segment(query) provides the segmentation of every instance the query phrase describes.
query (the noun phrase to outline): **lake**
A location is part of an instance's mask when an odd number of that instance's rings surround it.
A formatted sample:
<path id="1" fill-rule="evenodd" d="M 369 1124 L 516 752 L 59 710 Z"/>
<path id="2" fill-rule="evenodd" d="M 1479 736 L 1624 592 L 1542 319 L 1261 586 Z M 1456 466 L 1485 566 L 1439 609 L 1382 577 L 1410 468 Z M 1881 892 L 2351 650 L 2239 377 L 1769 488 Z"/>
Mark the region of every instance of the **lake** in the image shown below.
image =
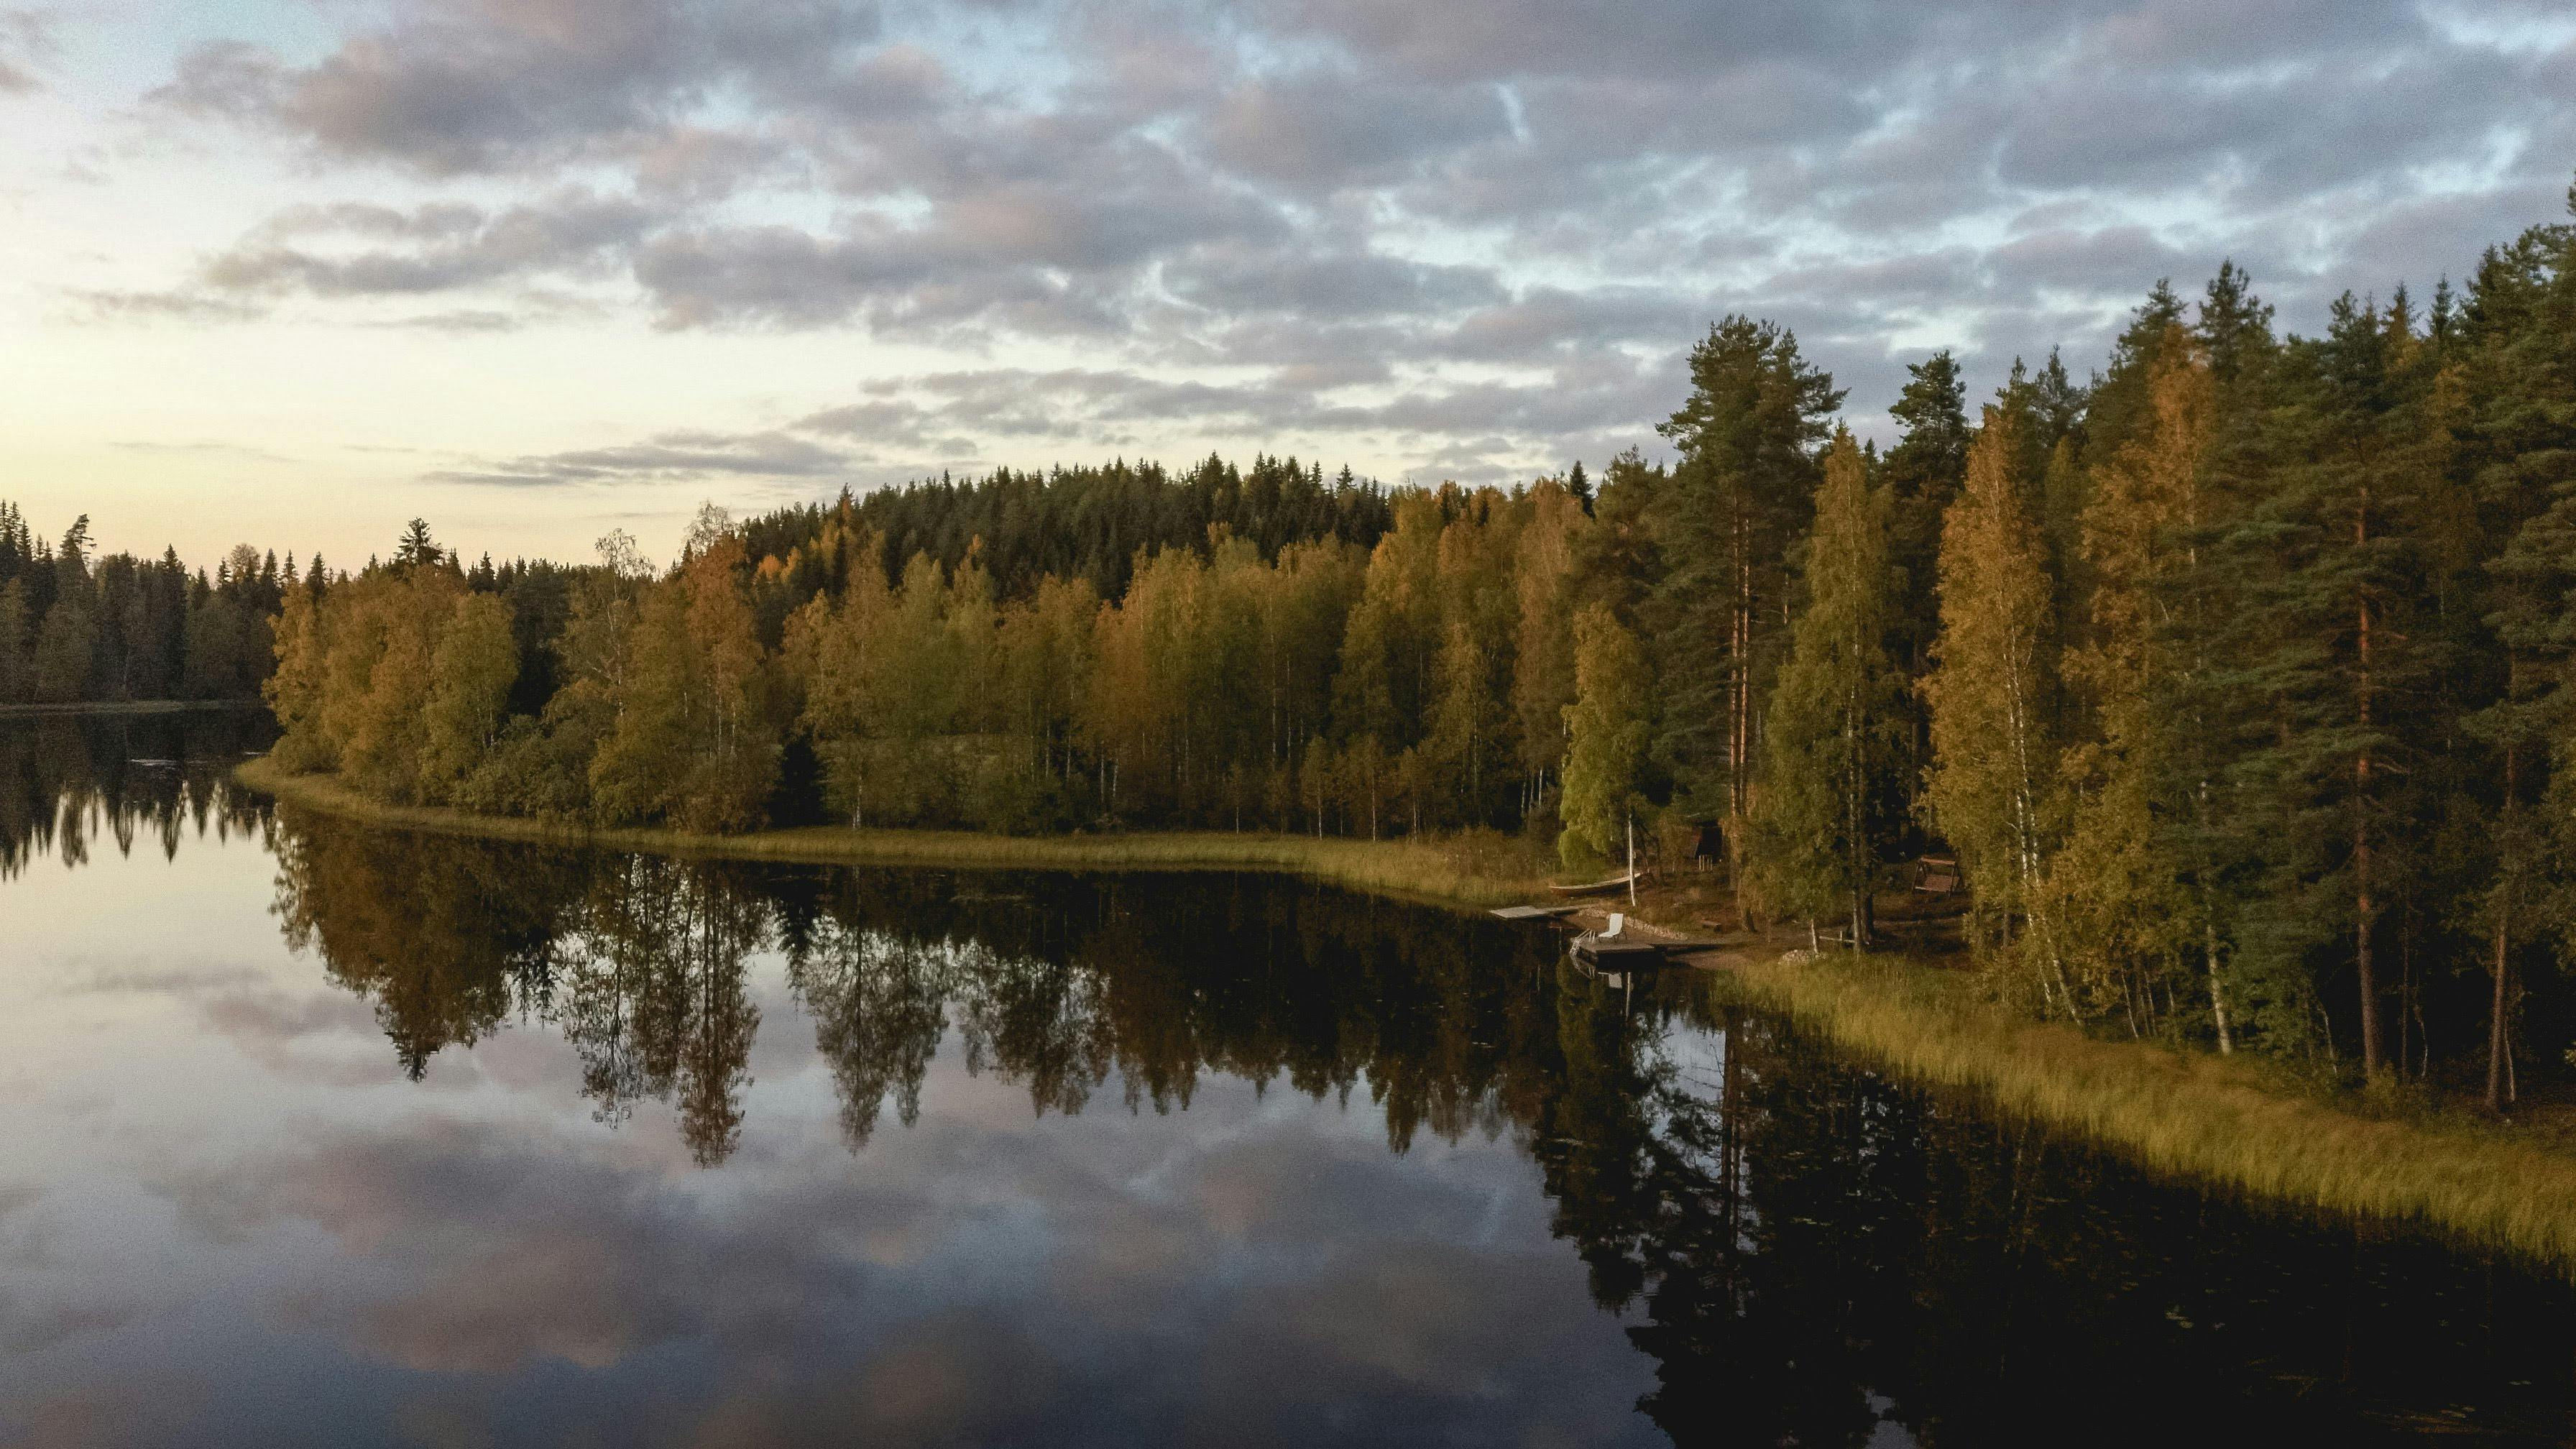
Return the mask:
<path id="1" fill-rule="evenodd" d="M 1247 874 L 1084 876 L 743 865 L 462 840 L 363 828 L 271 805 L 227 777 L 268 736 L 260 720 L 211 715 L 0 723 L 0 1443 L 37 1445 L 1504 1444 L 1962 1444 L 2253 1439 L 2349 1443 L 2447 1433 L 2564 1444 L 2576 1417 L 2576 1298 L 2561 1277 L 2396 1228 L 2325 1221 L 2153 1179 L 2109 1154 L 1869 1070 L 1693 971 L 1615 988 L 1574 971 L 1552 933 Z"/>

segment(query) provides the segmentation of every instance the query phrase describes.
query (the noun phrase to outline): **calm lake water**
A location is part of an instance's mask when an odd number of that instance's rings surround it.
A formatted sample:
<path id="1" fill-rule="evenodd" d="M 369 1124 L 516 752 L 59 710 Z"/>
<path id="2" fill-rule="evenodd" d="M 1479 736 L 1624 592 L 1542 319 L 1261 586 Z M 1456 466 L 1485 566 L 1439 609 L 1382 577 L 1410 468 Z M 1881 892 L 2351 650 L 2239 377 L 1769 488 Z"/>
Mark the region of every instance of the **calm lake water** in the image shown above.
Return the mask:
<path id="1" fill-rule="evenodd" d="M 354 828 L 270 805 L 224 782 L 263 729 L 241 717 L 0 723 L 0 1443 L 153 1445 L 1418 1444 L 2365 1442 L 2443 1431 L 2566 1443 L 2576 1400 L 2576 1297 L 2557 1279 L 2402 1232 L 2307 1220 L 2152 1180 L 2108 1156 L 1861 1068 L 1686 971 L 1625 994 L 1569 971 L 1547 933 L 1252 876 L 1087 877 L 743 866 L 470 842 Z"/>

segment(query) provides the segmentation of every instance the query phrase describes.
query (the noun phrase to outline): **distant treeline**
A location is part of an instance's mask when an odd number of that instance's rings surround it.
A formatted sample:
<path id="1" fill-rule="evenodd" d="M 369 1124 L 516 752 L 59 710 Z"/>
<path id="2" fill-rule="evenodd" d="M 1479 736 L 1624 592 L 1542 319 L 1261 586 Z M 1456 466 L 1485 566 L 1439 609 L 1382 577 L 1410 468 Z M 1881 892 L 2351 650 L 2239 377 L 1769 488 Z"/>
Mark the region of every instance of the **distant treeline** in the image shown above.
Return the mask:
<path id="1" fill-rule="evenodd" d="M 246 544 L 237 546 L 209 573 L 188 569 L 171 549 L 154 561 L 127 554 L 95 555 L 86 514 L 74 521 L 56 544 L 36 536 L 15 504 L 0 499 L 0 705 L 174 699 L 256 699 L 274 664 L 270 625 L 294 566 Z"/>
<path id="2" fill-rule="evenodd" d="M 583 568 L 463 573 L 419 531 L 397 560 L 327 590 L 289 587 L 276 628 L 282 757 L 380 795 L 495 811 L 727 830 L 800 819 L 1042 830 L 1142 824 L 1379 833 L 1504 825 L 1553 836 L 1569 870 L 1616 859 L 1632 822 L 1658 856 L 1716 824 L 1748 916 L 1831 923 L 1855 945 L 1872 937 L 1870 900 L 1916 852 L 1954 851 L 1973 901 L 1972 940 L 1998 986 L 2052 1016 L 2410 1074 L 2484 1070 L 2499 1102 L 2530 1072 L 2560 1070 L 2576 998 L 2555 983 L 2576 921 L 2576 229 L 2553 224 L 2489 252 L 2462 289 L 2340 301 L 2322 337 L 2286 337 L 2232 266 L 2191 305 L 2159 283 L 2085 382 L 2050 357 L 1974 408 L 1949 353 L 1915 364 L 1884 453 L 1835 426 L 1843 394 L 1772 324 L 1729 317 L 1694 348 L 1665 466 L 1627 454 L 1604 469 L 1597 498 L 1577 472 L 1511 489 L 1382 489 L 1288 462 L 1169 475 L 1129 466 L 928 486 L 735 524 L 710 512 L 667 574 L 643 568 L 620 542 Z"/>
<path id="3" fill-rule="evenodd" d="M 1328 481 L 1321 465 L 1258 454 L 1247 471 L 1213 455 L 1183 474 L 1149 462 L 1054 468 L 1045 472 L 1002 469 L 980 479 L 922 481 L 828 504 L 781 510 L 746 523 L 742 531 L 751 557 L 820 559 L 809 547 L 831 523 L 873 532 L 881 541 L 881 562 L 893 578 L 916 553 L 953 570 L 973 551 L 1003 598 L 1027 598 L 1041 578 L 1083 579 L 1104 599 L 1122 596 L 1141 555 L 1172 548 L 1204 549 L 1216 527 L 1252 545 L 1266 562 L 1291 544 L 1332 537 L 1367 549 L 1393 525 L 1389 492 L 1345 469 Z"/>

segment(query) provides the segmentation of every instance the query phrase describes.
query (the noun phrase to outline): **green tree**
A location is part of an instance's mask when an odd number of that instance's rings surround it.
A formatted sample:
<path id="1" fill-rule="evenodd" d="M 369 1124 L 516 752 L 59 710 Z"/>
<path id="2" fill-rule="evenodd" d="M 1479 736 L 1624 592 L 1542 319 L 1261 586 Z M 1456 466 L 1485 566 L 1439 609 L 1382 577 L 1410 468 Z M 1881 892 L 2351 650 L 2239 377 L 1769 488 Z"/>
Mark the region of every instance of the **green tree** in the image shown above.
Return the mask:
<path id="1" fill-rule="evenodd" d="M 1633 817 L 1644 804 L 1643 788 L 1650 729 L 1650 680 L 1644 655 L 1637 641 L 1606 605 L 1592 604 L 1576 616 L 1573 635 L 1576 672 L 1575 701 L 1564 712 L 1568 746 L 1564 765 L 1559 855 L 1569 869 L 1584 870 L 1614 858 Z"/>
<path id="2" fill-rule="evenodd" d="M 1697 814 L 1724 819 L 1739 854 L 1770 681 L 1782 654 L 1791 545 L 1808 529 L 1818 477 L 1818 454 L 1844 393 L 1800 355 L 1794 335 L 1769 323 L 1732 315 L 1715 326 L 1690 354 L 1691 395 L 1658 430 L 1673 441 L 1680 455 L 1654 523 L 1663 571 L 1653 596 L 1663 708 L 1657 750 L 1673 774 L 1678 803 Z"/>
<path id="3" fill-rule="evenodd" d="M 2387 310 L 2342 297 L 2325 338 L 2296 343 L 2285 360 L 2287 405 L 2272 426 L 2288 436 L 2235 545 L 2264 566 L 2227 640 L 2248 687 L 2268 703 L 2233 769 L 2235 793 L 2255 826 L 2253 856 L 2267 877 L 2239 927 L 2249 965 L 2303 977 L 2317 953 L 2351 963 L 2364 1072 L 2373 1076 L 2388 1067 L 2387 972 L 2380 953 L 2403 921 L 2392 913 L 2434 863 L 2412 840 L 2427 829 L 2446 738 L 2458 731 L 2441 682 L 2451 674 L 2433 581 L 2444 471 L 2428 453 L 2423 411 L 2434 357 L 2401 292 Z"/>
<path id="4" fill-rule="evenodd" d="M 33 695 L 37 700 L 52 703 L 74 702 L 88 697 L 96 630 L 84 591 L 62 594 L 46 612 L 36 635 L 32 665 Z"/>
<path id="5" fill-rule="evenodd" d="M 394 564 L 397 569 L 407 570 L 421 566 L 438 564 L 444 555 L 432 538 L 430 528 L 423 519 L 416 517 L 407 524 L 395 551 Z"/>
<path id="6" fill-rule="evenodd" d="M 0 587 L 0 704 L 24 703 L 33 697 L 33 666 L 31 654 L 31 632 L 25 585 L 21 580 L 11 579 Z"/>
<path id="7" fill-rule="evenodd" d="M 1838 433 L 1827 453 L 1802 575 L 1806 602 L 1796 619 L 1765 733 L 1765 769 L 1752 829 L 1751 871 L 1763 903 L 1780 913 L 1816 918 L 1847 913 L 1854 950 L 1868 946 L 1872 930 L 1871 892 L 1902 813 L 1905 759 L 1904 673 L 1887 646 L 1899 581 L 1890 562 L 1887 492 L 1873 483 L 1860 449 L 1847 433 Z"/>
<path id="8" fill-rule="evenodd" d="M 1919 679 L 1928 667 L 1931 637 L 1937 616 L 1936 581 L 1946 513 L 1964 485 L 1972 436 L 1966 412 L 1966 387 L 1955 358 L 1946 348 L 1907 368 L 1910 379 L 1889 411 L 1905 431 L 1881 464 L 1880 478 L 1890 495 L 1891 558 L 1906 580 L 1905 594 L 1896 602 L 1895 630 L 1910 673 Z"/>

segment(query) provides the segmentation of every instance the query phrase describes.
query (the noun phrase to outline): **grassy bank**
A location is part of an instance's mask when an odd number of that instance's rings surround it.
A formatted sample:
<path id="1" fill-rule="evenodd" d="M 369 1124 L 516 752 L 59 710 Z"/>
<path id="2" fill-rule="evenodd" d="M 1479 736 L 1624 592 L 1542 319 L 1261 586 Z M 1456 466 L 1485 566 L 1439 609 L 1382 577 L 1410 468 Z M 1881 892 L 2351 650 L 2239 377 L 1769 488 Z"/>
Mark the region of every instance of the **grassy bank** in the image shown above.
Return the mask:
<path id="1" fill-rule="evenodd" d="M 1736 976 L 1754 997 L 1820 1029 L 1839 1045 L 1911 1077 L 1977 1089 L 2006 1109 L 2103 1142 L 2156 1170 L 2338 1213 L 2424 1223 L 2576 1273 L 2576 1155 L 2510 1127 L 2430 1111 L 2379 1115 L 2304 1087 L 2267 1063 L 2090 1037 L 2070 1027 L 2023 1021 L 1975 999 L 1961 975 L 1889 958 L 1828 957 L 1816 960 L 1769 958 L 1736 962 Z"/>
<path id="2" fill-rule="evenodd" d="M 1021 837 L 962 831 L 817 827 L 713 835 L 661 829 L 611 829 L 378 803 L 326 776 L 290 775 L 263 758 L 244 762 L 235 773 L 242 783 L 292 804 L 372 823 L 445 833 L 719 858 L 847 864 L 1089 871 L 1272 870 L 1419 902 L 1479 908 L 1546 894 L 1539 864 L 1519 841 L 1498 835 L 1439 841 L 1371 841 L 1263 833 L 1151 832 Z"/>
<path id="3" fill-rule="evenodd" d="M 261 702 L 254 700 L 140 700 L 136 701 L 93 701 L 62 703 L 28 703 L 0 704 L 0 718 L 96 715 L 125 716 L 220 711 L 241 711 L 266 708 Z"/>

